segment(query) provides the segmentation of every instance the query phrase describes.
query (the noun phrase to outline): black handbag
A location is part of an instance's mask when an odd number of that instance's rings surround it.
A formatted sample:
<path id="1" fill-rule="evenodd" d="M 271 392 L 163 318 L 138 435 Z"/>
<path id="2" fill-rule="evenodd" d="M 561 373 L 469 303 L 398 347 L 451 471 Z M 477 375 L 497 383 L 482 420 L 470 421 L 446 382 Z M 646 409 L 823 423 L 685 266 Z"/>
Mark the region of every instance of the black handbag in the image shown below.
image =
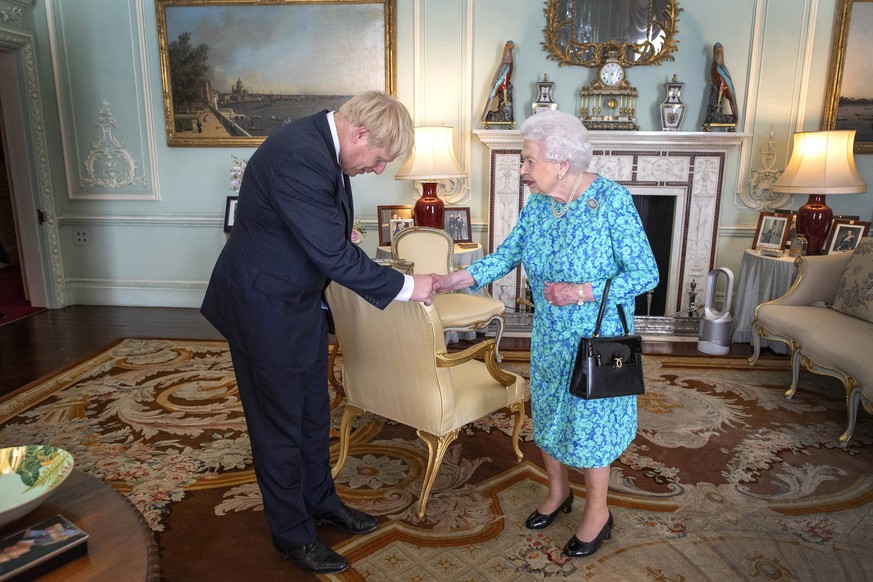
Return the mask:
<path id="1" fill-rule="evenodd" d="M 591 338 L 584 337 L 580 340 L 575 363 L 570 382 L 569 390 L 572 395 L 585 399 L 608 398 L 622 396 L 639 395 L 644 393 L 644 384 L 642 354 L 642 338 L 638 335 L 629 335 L 627 322 L 622 304 L 616 304 L 625 335 L 613 337 L 600 337 L 600 330 L 611 282 L 610 278 L 605 285 L 594 332 Z"/>

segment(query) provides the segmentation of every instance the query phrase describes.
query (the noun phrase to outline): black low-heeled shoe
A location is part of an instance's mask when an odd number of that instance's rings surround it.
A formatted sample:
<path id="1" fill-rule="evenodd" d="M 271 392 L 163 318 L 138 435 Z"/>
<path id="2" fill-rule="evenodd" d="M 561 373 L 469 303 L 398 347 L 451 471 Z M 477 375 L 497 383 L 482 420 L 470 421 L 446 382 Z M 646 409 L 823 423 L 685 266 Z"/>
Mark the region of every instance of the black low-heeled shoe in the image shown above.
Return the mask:
<path id="1" fill-rule="evenodd" d="M 610 511 L 608 521 L 596 537 L 591 542 L 582 542 L 574 535 L 563 548 L 564 555 L 571 557 L 583 557 L 592 555 L 596 552 L 604 540 L 610 539 L 613 525 L 613 517 Z"/>
<path id="2" fill-rule="evenodd" d="M 554 520 L 560 512 L 567 513 L 571 513 L 574 495 L 572 489 L 568 496 L 562 504 L 553 512 L 549 514 L 543 514 L 538 511 L 534 511 L 525 522 L 525 527 L 532 530 L 539 530 L 548 527 Z"/>

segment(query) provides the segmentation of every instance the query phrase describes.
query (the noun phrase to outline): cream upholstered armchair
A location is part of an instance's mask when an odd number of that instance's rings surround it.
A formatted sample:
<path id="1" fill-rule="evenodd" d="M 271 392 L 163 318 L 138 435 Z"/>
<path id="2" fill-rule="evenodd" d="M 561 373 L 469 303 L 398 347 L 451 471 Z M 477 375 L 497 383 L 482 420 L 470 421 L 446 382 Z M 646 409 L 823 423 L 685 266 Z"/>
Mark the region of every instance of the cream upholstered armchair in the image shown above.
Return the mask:
<path id="1" fill-rule="evenodd" d="M 495 356 L 498 362 L 502 361 L 499 346 L 503 333 L 505 305 L 500 301 L 487 296 L 459 292 L 438 294 L 433 301 L 441 320 L 445 331 L 469 332 L 485 328 L 493 322 L 497 327 L 495 334 Z M 426 274 L 433 273 L 444 275 L 451 273 L 453 269 L 452 265 L 454 242 L 450 235 L 444 230 L 426 227 L 415 227 L 399 232 L 392 240 L 392 255 L 394 259 L 400 259 L 413 262 L 415 274 Z"/>
<path id="2" fill-rule="evenodd" d="M 338 474 L 348 455 L 352 421 L 365 410 L 414 428 L 428 447 L 428 458 L 418 509 L 419 518 L 424 516 L 428 497 L 446 451 L 463 426 L 507 406 L 514 415 L 512 443 L 517 460 L 523 459 L 518 443 L 524 416 L 524 403 L 529 393 L 527 381 L 499 368 L 494 359 L 495 342 L 491 338 L 458 353 L 447 354 L 442 325 L 434 307 L 415 302 L 392 302 L 384 311 L 376 308 L 351 291 L 334 282 L 329 285 L 326 295 L 334 320 L 336 335 L 342 348 L 342 383 L 345 394 L 345 410 L 341 419 L 339 451 L 333 474 Z M 484 363 L 473 358 L 484 355 Z"/>

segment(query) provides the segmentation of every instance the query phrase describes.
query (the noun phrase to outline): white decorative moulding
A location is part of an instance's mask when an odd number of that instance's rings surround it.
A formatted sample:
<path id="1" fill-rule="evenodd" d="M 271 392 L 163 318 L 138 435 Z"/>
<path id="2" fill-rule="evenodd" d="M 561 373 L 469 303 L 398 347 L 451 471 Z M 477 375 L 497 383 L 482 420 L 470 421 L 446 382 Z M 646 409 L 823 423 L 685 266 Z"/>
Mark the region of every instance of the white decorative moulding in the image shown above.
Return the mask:
<path id="1" fill-rule="evenodd" d="M 705 277 L 715 266 L 715 244 L 718 234 L 718 216 L 723 186 L 725 157 L 728 152 L 744 144 L 751 135 L 744 133 L 594 131 L 589 134 L 595 153 L 589 170 L 625 185 L 634 196 L 669 196 L 675 199 L 668 280 L 660 283 L 666 287 L 667 315 L 686 309 L 689 298 L 687 291 L 693 281 L 700 290 Z M 513 227 L 529 193 L 520 179 L 519 169 L 522 140 L 518 131 L 496 130 L 476 130 L 475 134 L 490 149 L 491 165 L 489 188 L 490 216 L 489 253 L 498 247 Z M 491 292 L 513 310 L 525 285 L 525 275 L 520 268 L 493 284 Z"/>
<path id="2" fill-rule="evenodd" d="M 744 189 L 739 192 L 742 202 L 751 209 L 762 211 L 771 211 L 785 206 L 790 200 L 791 194 L 774 192 L 772 187 L 783 171 L 782 169 L 774 169 L 776 153 L 773 148 L 774 136 L 774 131 L 772 125 L 769 131 L 765 149 L 760 150 L 762 169 L 752 169 L 750 173 L 750 182 L 748 192 Z"/>
<path id="3" fill-rule="evenodd" d="M 80 176 L 79 183 L 80 187 L 101 187 L 111 189 L 116 189 L 134 185 L 145 187 L 149 184 L 144 175 L 137 176 L 137 162 L 121 141 L 114 136 L 112 132 L 117 123 L 110 110 L 107 102 L 103 101 L 95 123 L 101 130 L 101 134 L 91 145 L 89 154 L 83 163 L 84 175 Z"/>

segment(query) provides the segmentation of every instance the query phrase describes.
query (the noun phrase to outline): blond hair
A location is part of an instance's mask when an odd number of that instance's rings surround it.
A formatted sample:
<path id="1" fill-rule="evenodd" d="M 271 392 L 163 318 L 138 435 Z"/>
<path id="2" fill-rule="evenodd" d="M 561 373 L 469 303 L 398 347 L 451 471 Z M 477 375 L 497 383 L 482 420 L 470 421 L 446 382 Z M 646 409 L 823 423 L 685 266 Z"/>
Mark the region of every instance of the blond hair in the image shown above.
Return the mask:
<path id="1" fill-rule="evenodd" d="M 414 128 L 412 119 L 406 107 L 396 98 L 377 91 L 368 91 L 358 94 L 341 106 L 339 113 L 354 127 L 366 127 L 369 133 L 369 145 L 386 150 L 393 159 L 400 158 L 405 160 L 411 152 L 414 142 Z"/>

